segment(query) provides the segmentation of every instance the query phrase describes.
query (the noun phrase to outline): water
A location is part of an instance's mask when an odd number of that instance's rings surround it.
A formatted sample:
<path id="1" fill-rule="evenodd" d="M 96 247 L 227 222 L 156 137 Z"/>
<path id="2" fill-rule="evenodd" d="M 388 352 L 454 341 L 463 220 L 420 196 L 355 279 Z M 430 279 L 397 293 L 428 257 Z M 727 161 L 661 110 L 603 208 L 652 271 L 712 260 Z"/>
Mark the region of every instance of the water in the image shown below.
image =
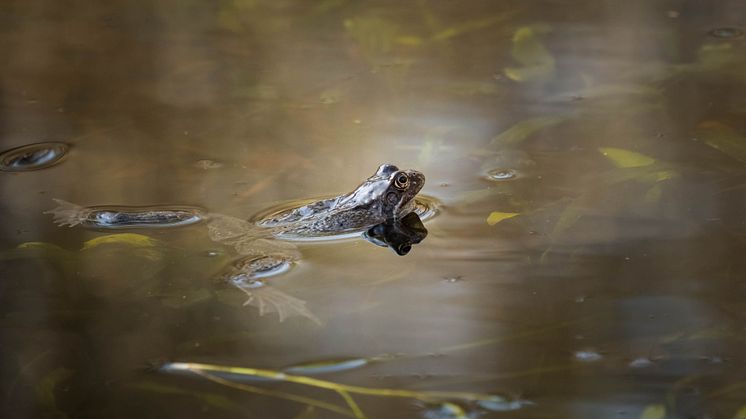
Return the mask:
<path id="1" fill-rule="evenodd" d="M 392 2 L 227 0 L 219 2 L 108 2 L 97 4 L 43 1 L 9 1 L 0 6 L 2 51 L 0 151 L 53 139 L 71 147 L 53 167 L 0 175 L 2 222 L 0 276 L 2 417 L 92 417 L 423 418 L 470 417 L 585 418 L 743 418 L 745 289 L 744 168 L 746 153 L 743 2 L 676 1 Z M 205 223 L 166 229 L 103 230 L 57 226 L 48 213 L 57 198 L 83 206 L 186 206 L 248 220 L 284 202 L 346 193 L 386 162 L 423 172 L 428 179 L 422 193 L 439 201 L 438 214 L 425 222 L 428 235 L 404 257 L 361 239 L 293 243 L 293 268 L 261 279 L 267 299 L 311 314 L 282 317 L 245 302 L 248 296 L 224 277 L 241 257 L 234 247 L 210 241 Z M 302 368 L 278 377 L 289 366 L 344 365 L 318 374 Z M 495 182 L 484 174 L 508 169 L 521 175 Z"/>

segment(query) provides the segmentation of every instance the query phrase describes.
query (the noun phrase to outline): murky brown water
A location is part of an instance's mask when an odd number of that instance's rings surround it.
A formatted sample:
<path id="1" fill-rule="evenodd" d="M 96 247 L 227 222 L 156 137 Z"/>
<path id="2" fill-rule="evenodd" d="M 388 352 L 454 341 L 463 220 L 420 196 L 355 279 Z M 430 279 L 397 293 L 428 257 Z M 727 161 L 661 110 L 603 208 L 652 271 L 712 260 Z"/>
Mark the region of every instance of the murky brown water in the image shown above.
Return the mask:
<path id="1" fill-rule="evenodd" d="M 221 0 L 148 2 L 6 1 L 0 6 L 0 146 L 0 151 L 39 142 L 58 141 L 71 145 L 68 154 L 53 166 L 34 171 L 0 172 L 2 223 L 0 269 L 0 390 L 3 417 L 476 418 L 746 418 L 746 225 L 746 104 L 745 3 L 738 1 L 671 1 L 397 2 Z M 187 206 L 246 219 L 285 201 L 347 193 L 385 161 L 422 171 L 428 179 L 422 193 L 441 202 L 438 215 L 425 223 L 430 234 L 404 257 L 360 239 L 294 244 L 279 250 L 293 266 L 263 280 L 263 306 L 223 278 L 241 257 L 234 247 L 211 241 L 205 223 L 167 229 L 110 230 L 56 226 L 48 213 L 57 198 L 84 206 Z M 19 165 L 49 158 L 42 152 L 14 159 Z M 273 304 L 293 308 L 284 322 Z"/>

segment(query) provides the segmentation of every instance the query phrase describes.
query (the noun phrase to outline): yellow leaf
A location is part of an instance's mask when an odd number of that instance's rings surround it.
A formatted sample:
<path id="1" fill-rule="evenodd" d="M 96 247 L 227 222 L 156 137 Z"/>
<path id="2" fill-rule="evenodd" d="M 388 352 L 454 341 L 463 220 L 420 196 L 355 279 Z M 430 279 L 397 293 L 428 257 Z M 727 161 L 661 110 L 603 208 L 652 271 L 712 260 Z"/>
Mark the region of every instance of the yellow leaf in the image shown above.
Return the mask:
<path id="1" fill-rule="evenodd" d="M 664 419 L 666 415 L 666 409 L 664 405 L 660 404 L 656 404 L 652 405 L 648 405 L 643 411 L 639 419 Z"/>
<path id="2" fill-rule="evenodd" d="M 496 145 L 501 145 L 505 146 L 514 145 L 524 140 L 536 132 L 540 130 L 559 123 L 565 120 L 565 117 L 551 116 L 545 116 L 528 119 L 517 123 L 491 140 L 491 144 Z"/>
<path id="3" fill-rule="evenodd" d="M 105 244 L 120 244 L 138 247 L 155 247 L 158 243 L 158 241 L 142 234 L 128 233 L 121 233 L 119 234 L 115 234 L 98 237 L 84 242 L 83 248 L 80 250 L 87 250 Z"/>
<path id="4" fill-rule="evenodd" d="M 491 226 L 495 225 L 500 222 L 507 219 L 520 215 L 520 213 L 493 212 L 491 212 L 487 219 L 487 223 Z"/>
<path id="5" fill-rule="evenodd" d="M 628 168 L 649 166 L 655 163 L 655 159 L 640 153 L 618 148 L 603 147 L 598 149 L 602 154 L 610 160 L 616 166 L 620 168 Z"/>

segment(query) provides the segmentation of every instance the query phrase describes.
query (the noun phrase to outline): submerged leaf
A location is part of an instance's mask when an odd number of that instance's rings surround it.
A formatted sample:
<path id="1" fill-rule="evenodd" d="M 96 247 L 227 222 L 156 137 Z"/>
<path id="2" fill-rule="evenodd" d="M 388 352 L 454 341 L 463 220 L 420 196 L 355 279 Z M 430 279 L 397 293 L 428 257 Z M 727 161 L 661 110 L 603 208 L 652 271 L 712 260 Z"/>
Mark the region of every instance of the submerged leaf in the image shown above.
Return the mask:
<path id="1" fill-rule="evenodd" d="M 51 409 L 58 410 L 55 391 L 59 384 L 72 376 L 74 372 L 68 368 L 60 367 L 45 375 L 35 387 L 36 394 L 41 403 Z"/>
<path id="2" fill-rule="evenodd" d="M 506 76 L 512 80 L 520 82 L 541 80 L 545 80 L 553 75 L 555 68 L 555 61 L 553 57 L 540 41 L 539 36 L 551 30 L 546 26 L 539 25 L 535 26 L 528 26 L 519 28 L 514 34 L 513 39 L 512 55 L 515 60 L 523 66 L 519 67 L 509 67 L 504 70 Z"/>
<path id="3" fill-rule="evenodd" d="M 552 116 L 544 116 L 529 119 L 519 122 L 512 126 L 508 129 L 492 139 L 491 144 L 505 146 L 512 146 L 524 140 L 536 132 L 543 129 L 559 123 L 567 119 L 566 117 Z"/>
<path id="4" fill-rule="evenodd" d="M 666 415 L 666 409 L 664 405 L 660 404 L 652 404 L 654 405 L 649 405 L 645 408 L 641 414 L 640 419 L 664 419 Z"/>
<path id="5" fill-rule="evenodd" d="M 560 215 L 551 233 L 551 237 L 555 239 L 561 234 L 569 229 L 582 217 L 586 210 L 573 201 L 569 202 Z"/>
<path id="6" fill-rule="evenodd" d="M 113 244 L 126 245 L 136 247 L 154 247 L 158 245 L 158 241 L 150 237 L 141 234 L 131 233 L 121 233 L 102 236 L 86 241 L 81 250 L 88 250 L 104 244 Z"/>
<path id="7" fill-rule="evenodd" d="M 603 147 L 598 149 L 602 154 L 610 160 L 616 166 L 620 168 L 630 168 L 648 166 L 655 163 L 655 159 L 640 153 L 618 148 L 607 147 Z"/>
<path id="8" fill-rule="evenodd" d="M 707 145 L 719 151 L 728 155 L 733 158 L 742 162 L 746 162 L 746 137 L 731 127 L 718 121 L 705 121 L 698 125 L 696 130 L 698 137 L 702 139 Z"/>
<path id="9" fill-rule="evenodd" d="M 491 227 L 502 221 L 520 215 L 520 213 L 493 212 L 491 212 L 486 221 Z"/>
<path id="10" fill-rule="evenodd" d="M 746 406 L 743 406 L 737 411 L 733 418 L 734 419 L 746 419 Z"/>

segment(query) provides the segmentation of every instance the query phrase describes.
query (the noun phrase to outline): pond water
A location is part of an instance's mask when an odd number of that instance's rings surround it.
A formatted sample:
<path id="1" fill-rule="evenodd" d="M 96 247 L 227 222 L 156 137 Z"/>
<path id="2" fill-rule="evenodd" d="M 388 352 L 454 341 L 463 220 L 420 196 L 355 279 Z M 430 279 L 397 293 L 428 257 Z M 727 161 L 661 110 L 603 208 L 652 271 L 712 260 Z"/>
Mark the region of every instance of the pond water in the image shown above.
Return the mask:
<path id="1" fill-rule="evenodd" d="M 416 418 L 746 418 L 746 53 L 743 1 L 431 1 L 257 0 L 104 2 L 9 0 L 0 5 L 0 41 L 5 62 L 0 69 L 0 151 L 16 150 L 2 156 L 0 246 L 0 404 L 3 417 Z M 244 247 L 232 239 L 214 241 L 214 219 L 247 221 L 294 201 L 347 194 L 385 162 L 420 171 L 428 179 L 421 193 L 432 208 L 416 241 L 392 251 L 358 237 L 318 242 L 257 238 Z M 58 226 L 48 211 L 56 207 L 55 198 L 85 208 L 127 208 L 130 226 L 116 230 L 94 225 Z M 136 208 L 183 208 L 169 228 L 158 228 L 159 213 L 142 216 Z M 214 215 L 213 221 L 182 222 L 191 210 Z"/>

